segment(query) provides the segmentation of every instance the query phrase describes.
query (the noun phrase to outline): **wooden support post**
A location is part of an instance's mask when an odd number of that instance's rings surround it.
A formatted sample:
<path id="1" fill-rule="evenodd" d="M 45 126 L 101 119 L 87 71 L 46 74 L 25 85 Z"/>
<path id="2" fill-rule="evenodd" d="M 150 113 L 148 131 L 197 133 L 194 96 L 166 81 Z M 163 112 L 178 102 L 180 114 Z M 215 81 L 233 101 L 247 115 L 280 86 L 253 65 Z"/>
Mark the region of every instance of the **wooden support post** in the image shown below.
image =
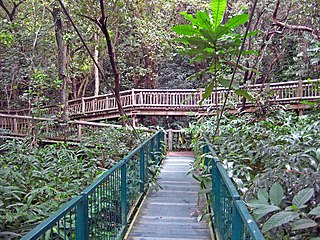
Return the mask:
<path id="1" fill-rule="evenodd" d="M 173 150 L 173 134 L 172 129 L 169 129 L 168 132 L 168 150 L 171 151 Z"/>
<path id="2" fill-rule="evenodd" d="M 298 82 L 298 96 L 296 96 L 302 98 L 303 96 L 303 82 L 304 81 L 300 80 Z"/>
<path id="3" fill-rule="evenodd" d="M 135 106 L 136 102 L 134 89 L 133 88 L 131 93 L 132 101 L 132 106 Z"/>
<path id="4" fill-rule="evenodd" d="M 78 139 L 81 140 L 82 136 L 82 125 L 80 124 L 78 124 Z"/>
<path id="5" fill-rule="evenodd" d="M 85 112 L 85 101 L 83 97 L 81 99 L 82 113 L 83 115 Z"/>
<path id="6" fill-rule="evenodd" d="M 14 133 L 18 133 L 17 119 L 15 117 L 13 120 L 14 127 L 13 125 L 14 129 Z"/>
<path id="7" fill-rule="evenodd" d="M 138 125 L 138 119 L 136 115 L 134 113 L 132 116 L 132 123 L 134 128 L 136 128 Z"/>
<path id="8" fill-rule="evenodd" d="M 145 104 L 143 99 L 143 95 L 141 91 L 140 94 L 140 103 L 141 105 Z"/>

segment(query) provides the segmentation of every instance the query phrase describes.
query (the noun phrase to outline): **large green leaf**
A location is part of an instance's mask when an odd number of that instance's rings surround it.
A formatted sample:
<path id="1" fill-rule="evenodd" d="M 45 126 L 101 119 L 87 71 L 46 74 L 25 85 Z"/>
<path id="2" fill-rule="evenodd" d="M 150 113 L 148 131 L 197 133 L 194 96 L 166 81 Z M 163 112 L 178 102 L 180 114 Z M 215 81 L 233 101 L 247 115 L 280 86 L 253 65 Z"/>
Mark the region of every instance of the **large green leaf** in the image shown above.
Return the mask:
<path id="1" fill-rule="evenodd" d="M 223 87 L 228 88 L 230 87 L 230 82 L 231 80 L 226 79 L 222 78 L 218 80 L 219 84 L 221 84 Z M 239 85 L 237 82 L 233 81 L 231 87 L 232 90 L 238 90 L 240 86 Z"/>
<path id="2" fill-rule="evenodd" d="M 253 214 L 254 214 L 255 217 L 257 221 L 261 218 L 268 214 L 269 213 L 279 210 L 280 210 L 280 208 L 276 206 L 270 205 L 265 205 L 263 206 L 262 206 L 256 209 Z"/>
<path id="3" fill-rule="evenodd" d="M 270 190 L 270 199 L 271 201 L 274 205 L 279 206 L 284 196 L 284 191 L 282 187 L 279 183 L 278 184 L 277 182 L 273 184 Z"/>
<path id="4" fill-rule="evenodd" d="M 237 93 L 237 95 L 245 97 L 247 100 L 254 101 L 254 98 L 247 90 L 241 89 L 237 90 L 234 91 L 236 95 Z"/>
<path id="5" fill-rule="evenodd" d="M 177 34 L 182 35 L 191 36 L 199 34 L 199 31 L 197 29 L 190 25 L 186 24 L 187 25 L 179 25 L 175 26 L 172 28 Z"/>
<path id="6" fill-rule="evenodd" d="M 310 215 L 314 215 L 318 217 L 320 217 L 320 206 L 318 206 L 314 208 L 307 214 Z"/>
<path id="7" fill-rule="evenodd" d="M 216 41 L 215 34 L 214 32 L 209 30 L 203 29 L 201 29 L 200 32 L 203 37 L 208 40 L 211 44 L 215 44 Z"/>
<path id="8" fill-rule="evenodd" d="M 266 189 L 262 188 L 264 189 L 259 189 L 258 194 L 258 199 L 262 202 L 266 204 L 267 204 L 269 199 L 269 195 Z"/>
<path id="9" fill-rule="evenodd" d="M 246 203 L 248 206 L 254 208 L 253 215 L 254 213 L 255 218 L 257 221 L 262 217 L 269 213 L 279 210 L 280 210 L 280 208 L 276 206 L 267 204 L 255 203 Z"/>
<path id="10" fill-rule="evenodd" d="M 196 14 L 197 23 L 199 25 L 197 26 L 203 29 L 210 30 L 212 30 L 212 23 L 211 25 L 209 14 L 207 10 L 203 11 L 205 12 L 200 11 L 199 10 Z"/>
<path id="11" fill-rule="evenodd" d="M 230 34 L 229 28 L 226 27 L 221 25 L 218 25 L 215 29 L 215 41 L 216 41 L 224 35 L 228 34 L 229 32 Z M 227 42 L 223 41 L 223 45 L 224 44 Z"/>
<path id="12" fill-rule="evenodd" d="M 207 41 L 200 39 L 202 38 L 194 37 L 189 37 L 188 40 L 189 43 L 193 45 L 195 45 L 198 47 L 196 48 L 201 48 L 203 49 L 207 48 L 211 48 L 211 46 Z"/>
<path id="13" fill-rule="evenodd" d="M 307 188 L 298 192 L 298 194 L 294 196 L 292 203 L 292 204 L 298 208 L 302 208 L 305 207 L 305 203 L 310 200 L 314 193 L 314 189 L 312 188 Z"/>
<path id="14" fill-rule="evenodd" d="M 206 87 L 205 92 L 206 93 L 203 93 L 202 97 L 203 97 L 201 101 L 200 100 L 200 105 L 202 105 L 204 99 L 209 98 L 211 94 L 213 91 L 214 86 L 214 82 L 213 81 Z"/>
<path id="15" fill-rule="evenodd" d="M 226 10 L 227 2 L 226 0 L 212 0 L 210 7 L 212 12 L 212 16 L 214 23 L 214 29 L 218 28 L 217 27 L 221 22 L 222 21 L 225 10 Z"/>
<path id="16" fill-rule="evenodd" d="M 318 226 L 318 225 L 314 220 L 310 219 L 299 219 L 301 220 L 297 220 L 293 222 L 291 226 L 292 226 L 292 230 L 298 230 L 314 227 Z"/>
<path id="17" fill-rule="evenodd" d="M 234 29 L 240 25 L 245 23 L 247 22 L 249 18 L 249 14 L 240 14 L 242 15 L 237 15 L 228 20 L 228 21 L 224 26 L 230 29 Z"/>
<path id="18" fill-rule="evenodd" d="M 184 16 L 185 19 L 190 21 L 193 25 L 197 26 L 198 25 L 198 21 L 194 18 L 192 14 L 188 14 L 187 12 L 183 11 L 184 12 L 179 13 Z"/>
<path id="19" fill-rule="evenodd" d="M 299 213 L 291 212 L 287 212 L 283 211 L 278 213 L 277 213 L 268 219 L 269 220 L 265 222 L 262 229 L 263 232 L 266 232 L 272 229 L 273 228 L 280 226 L 294 220 L 295 219 L 299 217 Z"/>

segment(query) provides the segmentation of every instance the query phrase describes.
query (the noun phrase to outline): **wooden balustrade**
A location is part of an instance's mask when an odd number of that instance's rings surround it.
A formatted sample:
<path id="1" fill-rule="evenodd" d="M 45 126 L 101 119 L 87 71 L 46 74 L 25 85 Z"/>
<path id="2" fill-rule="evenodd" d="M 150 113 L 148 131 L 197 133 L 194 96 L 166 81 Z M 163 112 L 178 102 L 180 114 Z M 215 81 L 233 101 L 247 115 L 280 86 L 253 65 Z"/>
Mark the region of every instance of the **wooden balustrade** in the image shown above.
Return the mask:
<path id="1" fill-rule="evenodd" d="M 227 90 L 226 88 L 217 88 L 217 91 L 213 92 L 210 97 L 203 102 L 202 106 L 199 106 L 199 102 L 202 98 L 203 89 L 196 90 L 194 89 L 134 89 L 121 92 L 120 101 L 124 109 L 136 110 L 134 108 L 154 108 L 189 109 L 191 108 L 196 111 L 205 107 L 216 108 L 216 106 L 220 106 L 224 103 Z M 265 84 L 249 85 L 243 88 L 255 95 L 264 91 L 268 97 L 269 102 L 284 104 L 296 104 L 303 100 L 313 101 L 320 98 L 320 80 L 303 80 L 289 82 Z M 112 94 L 106 94 L 93 97 L 87 97 L 69 101 L 69 115 L 74 118 L 103 112 L 107 113 L 111 111 L 117 111 L 117 102 Z M 242 97 L 237 95 L 231 90 L 229 98 L 235 106 L 240 106 Z M 49 106 L 42 109 L 45 114 L 53 115 L 62 110 L 56 106 Z M 26 115 L 26 110 L 20 110 L 17 114 L 22 114 Z M 252 105 L 251 101 L 247 101 L 247 103 Z"/>
<path id="2" fill-rule="evenodd" d="M 28 116 L 10 115 L 4 114 L 0 114 L 0 135 L 5 136 L 22 137 L 28 135 L 32 135 L 34 132 L 38 136 L 45 139 L 59 140 L 60 141 L 66 140 L 79 141 L 91 134 L 91 130 L 99 128 L 122 128 L 122 126 L 120 125 L 80 121 L 74 120 L 67 123 L 63 123 L 53 119 L 47 118 L 35 118 Z M 155 132 L 155 131 L 142 127 L 138 127 L 137 130 L 145 131 L 150 132 Z"/>

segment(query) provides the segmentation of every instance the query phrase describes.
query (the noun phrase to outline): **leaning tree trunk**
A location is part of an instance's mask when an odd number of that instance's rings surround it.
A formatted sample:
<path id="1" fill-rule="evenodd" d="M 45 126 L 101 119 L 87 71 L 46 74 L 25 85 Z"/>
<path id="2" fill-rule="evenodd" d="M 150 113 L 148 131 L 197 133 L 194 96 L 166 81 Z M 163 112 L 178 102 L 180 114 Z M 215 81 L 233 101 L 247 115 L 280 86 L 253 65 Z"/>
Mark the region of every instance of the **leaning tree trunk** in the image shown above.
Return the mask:
<path id="1" fill-rule="evenodd" d="M 57 8 L 53 9 L 52 14 L 54 20 L 55 28 L 55 34 L 58 50 L 58 63 L 57 61 L 58 69 L 58 74 L 59 78 L 63 83 L 62 85 L 60 95 L 61 93 L 62 115 L 62 119 L 63 121 L 67 121 L 68 117 L 68 78 L 66 73 L 67 59 L 67 47 L 64 43 L 63 38 L 63 22 L 61 17 L 61 13 L 60 9 Z"/>
<path id="2" fill-rule="evenodd" d="M 112 70 L 114 78 L 114 91 L 117 102 L 118 110 L 121 118 L 121 122 L 124 127 L 126 124 L 126 122 L 124 118 L 125 114 L 122 107 L 120 100 L 120 75 L 117 67 L 116 60 L 116 56 L 114 50 L 109 32 L 107 26 L 107 18 L 105 14 L 104 4 L 103 0 L 100 0 L 101 14 L 101 18 L 100 18 L 98 23 L 97 24 L 100 28 L 104 35 L 107 43 L 107 46 L 109 58 L 112 68 Z"/>
<path id="3" fill-rule="evenodd" d="M 99 95 L 100 80 L 99 76 L 99 72 L 98 65 L 97 67 L 94 63 L 94 77 L 95 81 L 94 87 L 95 85 L 94 91 L 94 95 L 97 96 Z M 99 64 L 99 53 L 98 46 L 97 46 L 99 38 L 97 33 L 94 33 L 94 39 L 96 43 L 96 45 L 94 51 L 94 57 L 97 64 Z"/>

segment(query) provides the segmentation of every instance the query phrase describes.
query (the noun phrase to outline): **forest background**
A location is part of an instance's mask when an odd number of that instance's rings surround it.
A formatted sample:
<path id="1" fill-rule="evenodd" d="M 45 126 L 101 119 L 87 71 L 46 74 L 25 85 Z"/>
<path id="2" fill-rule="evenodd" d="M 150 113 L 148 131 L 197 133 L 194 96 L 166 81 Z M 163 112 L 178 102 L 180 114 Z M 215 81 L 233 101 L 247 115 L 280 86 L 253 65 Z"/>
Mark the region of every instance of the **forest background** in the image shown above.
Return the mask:
<path id="1" fill-rule="evenodd" d="M 100 74 L 89 55 L 57 1 L 47 1 L 23 0 L 17 1 L 0 0 L 0 109 L 4 110 L 33 107 L 37 105 L 58 104 L 65 106 L 68 100 L 110 92 L 109 84 L 116 91 L 134 88 L 196 88 L 205 87 L 210 81 L 209 74 L 191 78 L 190 76 L 208 67 L 209 61 L 190 61 L 190 57 L 177 52 L 183 45 L 174 40 L 177 36 L 172 30 L 173 26 L 187 22 L 179 13 L 183 11 L 193 14 L 209 6 L 209 1 L 192 0 L 188 1 L 159 0 L 151 1 L 138 0 L 88 1 L 65 1 L 66 7 L 93 55 L 105 74 L 105 78 Z M 258 2 L 250 29 L 257 32 L 246 41 L 245 50 L 253 50 L 253 54 L 242 56 L 239 70 L 236 76 L 238 84 L 278 82 L 319 78 L 320 66 L 320 55 L 319 30 L 320 20 L 319 1 L 302 0 L 304 1 L 274 1 L 263 0 Z M 233 15 L 251 12 L 253 1 L 228 1 L 227 9 L 223 19 L 224 23 Z M 222 62 L 221 78 L 230 79 L 231 71 Z M 246 23 L 236 31 L 244 32 Z M 236 55 L 230 55 L 230 62 L 235 59 Z"/>

